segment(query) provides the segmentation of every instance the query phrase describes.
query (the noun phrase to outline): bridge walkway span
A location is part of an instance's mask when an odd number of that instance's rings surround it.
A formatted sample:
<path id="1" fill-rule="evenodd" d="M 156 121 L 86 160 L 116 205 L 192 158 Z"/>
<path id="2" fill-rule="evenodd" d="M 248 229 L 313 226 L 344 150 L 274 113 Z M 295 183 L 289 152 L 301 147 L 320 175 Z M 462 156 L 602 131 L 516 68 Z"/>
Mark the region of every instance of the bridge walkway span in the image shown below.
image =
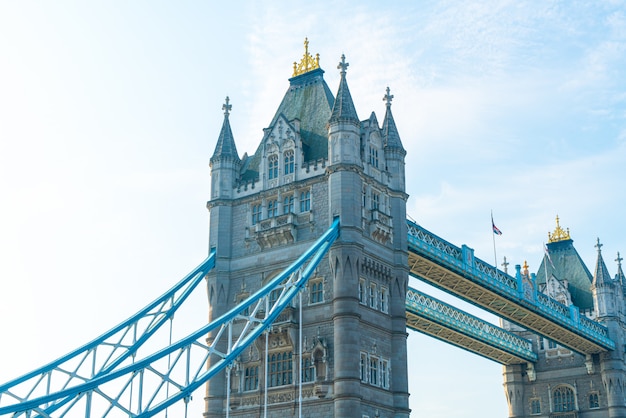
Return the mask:
<path id="1" fill-rule="evenodd" d="M 519 364 L 537 361 L 537 354 L 533 352 L 531 342 L 479 318 L 462 311 L 448 304 L 412 288 L 408 288 L 406 300 L 406 306 L 407 328 L 420 332 L 469 351 L 504 365 Z"/>
<path id="2" fill-rule="evenodd" d="M 514 278 L 479 259 L 474 257 L 473 250 L 464 245 L 460 248 L 444 240 L 413 222 L 407 220 L 408 232 L 408 261 L 411 275 L 518 325 L 550 339 L 581 354 L 593 354 L 615 349 L 615 344 L 609 336 L 607 328 L 597 322 L 587 318 L 573 305 L 568 307 L 525 285 L 520 277 Z"/>

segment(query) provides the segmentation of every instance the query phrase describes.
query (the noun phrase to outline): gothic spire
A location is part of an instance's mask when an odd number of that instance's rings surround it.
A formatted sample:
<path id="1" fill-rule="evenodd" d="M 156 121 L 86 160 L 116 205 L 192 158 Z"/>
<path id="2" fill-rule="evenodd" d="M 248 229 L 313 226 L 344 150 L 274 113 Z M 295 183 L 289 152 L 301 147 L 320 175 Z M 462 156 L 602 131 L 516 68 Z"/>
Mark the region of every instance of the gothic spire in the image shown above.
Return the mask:
<path id="1" fill-rule="evenodd" d="M 390 89 L 388 86 L 386 89 L 386 93 L 383 99 L 386 103 L 386 110 L 385 117 L 383 123 L 382 129 L 383 139 L 385 147 L 394 148 L 404 150 L 395 123 L 391 110 L 391 102 L 394 96 L 390 94 Z"/>
<path id="2" fill-rule="evenodd" d="M 346 71 L 349 64 L 345 62 L 345 55 L 342 54 L 340 62 L 337 67 L 340 71 L 341 78 L 339 87 L 334 104 L 329 122 L 349 121 L 359 123 L 359 119 L 356 112 L 346 80 Z"/>
<path id="3" fill-rule="evenodd" d="M 224 119 L 220 134 L 211 160 L 222 157 L 230 157 L 239 160 L 238 154 L 229 121 L 229 116 L 232 106 L 229 102 L 229 97 L 227 96 L 225 100 L 225 103 L 222 108 L 224 111 Z"/>
<path id="4" fill-rule="evenodd" d="M 601 249 L 602 245 L 598 237 L 596 246 L 598 253 L 596 265 L 594 272 L 592 286 L 599 287 L 608 285 L 612 285 L 614 283 L 609 274 L 601 253 Z"/>
<path id="5" fill-rule="evenodd" d="M 617 282 L 621 284 L 623 291 L 626 291 L 626 276 L 625 276 L 622 268 L 622 264 L 623 258 L 621 257 L 619 252 L 617 252 L 617 258 L 614 260 L 618 263 L 618 268 L 617 273 L 615 279 Z"/>

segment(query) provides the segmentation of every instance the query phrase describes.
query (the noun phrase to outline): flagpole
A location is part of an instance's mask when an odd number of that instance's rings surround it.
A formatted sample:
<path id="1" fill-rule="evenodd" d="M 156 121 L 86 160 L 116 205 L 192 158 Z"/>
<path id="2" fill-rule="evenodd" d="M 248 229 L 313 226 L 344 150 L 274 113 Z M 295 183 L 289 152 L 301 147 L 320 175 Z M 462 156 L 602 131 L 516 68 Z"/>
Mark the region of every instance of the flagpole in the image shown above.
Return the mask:
<path id="1" fill-rule="evenodd" d="M 544 257 L 543 266 L 543 272 L 546 276 L 546 286 L 548 283 L 548 249 L 544 241 L 543 246 L 543 253 L 544 251 L 543 259 Z"/>
<path id="2" fill-rule="evenodd" d="M 493 212 L 491 211 L 492 230 L 492 235 L 494 254 L 494 266 L 497 272 L 498 268 L 497 265 L 497 258 L 495 240 L 495 233 L 493 230 L 493 226 L 495 225 L 493 221 Z"/>

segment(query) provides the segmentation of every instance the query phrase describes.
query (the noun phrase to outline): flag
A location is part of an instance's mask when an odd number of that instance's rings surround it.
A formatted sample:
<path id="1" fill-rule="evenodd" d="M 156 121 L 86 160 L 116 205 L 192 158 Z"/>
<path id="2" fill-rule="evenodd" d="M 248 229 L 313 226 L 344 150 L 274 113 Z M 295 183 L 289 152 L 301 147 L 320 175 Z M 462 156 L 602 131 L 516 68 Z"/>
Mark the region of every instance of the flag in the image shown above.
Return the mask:
<path id="1" fill-rule="evenodd" d="M 544 242 L 543 247 L 544 245 L 544 250 L 545 254 L 553 269 L 555 268 L 550 256 L 549 252 Z"/>
<path id="2" fill-rule="evenodd" d="M 498 235 L 502 235 L 502 232 L 498 229 L 493 220 L 493 217 L 491 218 L 492 222 L 492 229 L 494 234 Z"/>

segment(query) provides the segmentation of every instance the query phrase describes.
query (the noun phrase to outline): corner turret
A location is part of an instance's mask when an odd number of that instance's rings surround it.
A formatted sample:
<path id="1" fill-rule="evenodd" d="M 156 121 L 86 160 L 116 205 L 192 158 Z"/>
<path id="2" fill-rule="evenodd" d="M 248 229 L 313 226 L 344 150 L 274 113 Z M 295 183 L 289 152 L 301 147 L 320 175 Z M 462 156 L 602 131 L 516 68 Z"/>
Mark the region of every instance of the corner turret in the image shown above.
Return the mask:
<path id="1" fill-rule="evenodd" d="M 241 165 L 241 161 L 238 155 L 229 121 L 229 116 L 232 105 L 229 104 L 229 98 L 228 95 L 222 108 L 224 111 L 224 120 L 213 155 L 210 160 L 211 175 L 212 179 L 211 184 L 211 199 L 232 198 L 235 185 L 238 178 Z"/>
<path id="2" fill-rule="evenodd" d="M 340 71 L 341 77 L 339 87 L 329 121 L 329 161 L 330 165 L 343 164 L 357 165 L 362 166 L 360 150 L 360 122 L 356 112 L 346 80 L 346 70 L 349 65 L 345 60 L 345 55 L 342 54 L 340 62 L 337 67 Z"/>
<path id="3" fill-rule="evenodd" d="M 596 246 L 598 253 L 591 289 L 592 290 L 597 314 L 598 318 L 617 315 L 617 307 L 615 295 L 615 281 L 611 278 L 602 256 L 601 251 L 602 245 L 598 237 Z"/>
<path id="4" fill-rule="evenodd" d="M 387 169 L 391 177 L 390 186 L 396 190 L 405 190 L 405 161 L 406 151 L 402 145 L 391 110 L 391 102 L 394 96 L 390 94 L 390 88 L 387 86 L 385 95 L 383 99 L 386 103 L 386 111 L 382 129 L 382 133 L 385 158 L 387 165 Z"/>

